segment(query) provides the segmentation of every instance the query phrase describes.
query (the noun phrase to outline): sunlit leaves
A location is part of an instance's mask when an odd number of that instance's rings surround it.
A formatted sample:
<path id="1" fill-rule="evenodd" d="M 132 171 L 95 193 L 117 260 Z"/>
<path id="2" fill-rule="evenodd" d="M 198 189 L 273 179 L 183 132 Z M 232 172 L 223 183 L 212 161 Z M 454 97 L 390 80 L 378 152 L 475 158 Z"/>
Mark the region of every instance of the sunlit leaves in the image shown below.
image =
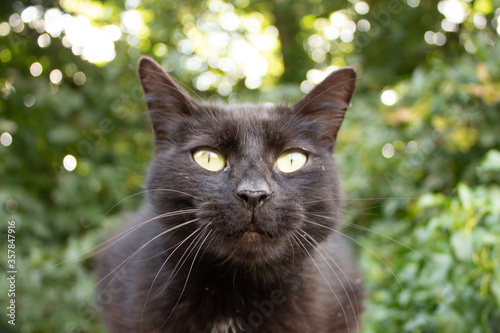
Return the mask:
<path id="1" fill-rule="evenodd" d="M 220 94 L 226 96 L 230 94 L 238 81 L 243 80 L 248 88 L 253 89 L 272 86 L 274 81 L 283 73 L 283 67 L 280 51 L 279 35 L 277 30 L 271 23 L 269 15 L 255 12 L 246 13 L 225 2 L 214 0 L 207 3 L 209 10 L 199 18 L 195 19 L 190 13 L 182 14 L 183 30 L 184 37 L 178 41 L 177 46 L 180 53 L 184 54 L 184 64 L 187 69 L 199 74 L 194 78 L 194 86 L 198 89 L 203 91 L 216 88 Z"/>

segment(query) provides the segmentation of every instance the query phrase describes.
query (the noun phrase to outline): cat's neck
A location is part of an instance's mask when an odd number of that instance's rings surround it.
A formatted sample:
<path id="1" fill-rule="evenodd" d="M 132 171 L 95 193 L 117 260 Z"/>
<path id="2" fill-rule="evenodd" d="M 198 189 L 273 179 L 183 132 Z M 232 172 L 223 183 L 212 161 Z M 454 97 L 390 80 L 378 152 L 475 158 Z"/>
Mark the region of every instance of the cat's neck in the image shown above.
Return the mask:
<path id="1" fill-rule="evenodd" d="M 219 288 L 224 288 L 224 286 L 230 286 L 235 289 L 251 287 L 268 291 L 276 288 L 287 289 L 296 287 L 296 284 L 300 284 L 304 269 L 304 258 L 301 258 L 297 255 L 293 257 L 287 257 L 282 260 L 264 264 L 238 263 L 217 259 L 215 256 L 205 252 L 202 257 L 196 259 L 190 258 L 185 262 L 179 270 L 178 278 L 182 280 L 189 275 L 189 281 L 206 287 Z"/>
<path id="2" fill-rule="evenodd" d="M 291 263 L 286 261 L 279 263 L 252 266 L 218 261 L 206 254 L 202 260 L 194 263 L 190 272 L 190 267 L 185 266 L 177 276 L 175 282 L 171 286 L 170 293 L 175 294 L 180 290 L 184 290 L 179 297 L 192 303 L 198 303 L 203 307 L 211 306 L 217 308 L 218 312 L 231 316 L 235 316 L 239 313 L 246 313 L 253 307 L 255 302 L 270 301 L 274 304 L 281 304 L 284 300 L 293 298 L 298 295 L 303 286 L 304 272 L 304 267 L 299 263 Z"/>

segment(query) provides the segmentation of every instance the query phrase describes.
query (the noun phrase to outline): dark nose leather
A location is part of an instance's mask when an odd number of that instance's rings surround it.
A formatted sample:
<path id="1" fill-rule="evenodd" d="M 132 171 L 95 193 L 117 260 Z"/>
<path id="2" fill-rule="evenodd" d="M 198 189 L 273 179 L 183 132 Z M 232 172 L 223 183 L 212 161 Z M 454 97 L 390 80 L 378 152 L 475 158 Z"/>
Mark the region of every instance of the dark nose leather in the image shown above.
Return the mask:
<path id="1" fill-rule="evenodd" d="M 236 195 L 252 209 L 256 207 L 261 206 L 264 202 L 268 200 L 271 194 L 268 184 L 262 178 L 257 180 L 249 181 L 244 181 L 240 183 L 236 190 Z"/>
<path id="2" fill-rule="evenodd" d="M 261 205 L 268 199 L 270 194 L 268 191 L 262 190 L 242 190 L 237 192 L 237 196 L 241 199 L 251 207 L 254 208 Z"/>

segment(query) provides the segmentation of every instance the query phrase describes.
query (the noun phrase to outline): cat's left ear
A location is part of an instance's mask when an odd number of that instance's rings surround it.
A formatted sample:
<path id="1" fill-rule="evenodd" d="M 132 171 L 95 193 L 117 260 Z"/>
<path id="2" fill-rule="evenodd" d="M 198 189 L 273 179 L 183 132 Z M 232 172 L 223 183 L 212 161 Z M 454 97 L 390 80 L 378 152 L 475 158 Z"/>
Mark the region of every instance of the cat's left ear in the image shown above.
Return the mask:
<path id="1" fill-rule="evenodd" d="M 346 67 L 333 72 L 293 106 L 293 111 L 314 123 L 319 130 L 322 142 L 333 150 L 335 146 L 338 131 L 341 125 L 348 107 L 349 107 L 351 98 L 355 89 L 356 79 L 356 72 L 351 67 Z"/>

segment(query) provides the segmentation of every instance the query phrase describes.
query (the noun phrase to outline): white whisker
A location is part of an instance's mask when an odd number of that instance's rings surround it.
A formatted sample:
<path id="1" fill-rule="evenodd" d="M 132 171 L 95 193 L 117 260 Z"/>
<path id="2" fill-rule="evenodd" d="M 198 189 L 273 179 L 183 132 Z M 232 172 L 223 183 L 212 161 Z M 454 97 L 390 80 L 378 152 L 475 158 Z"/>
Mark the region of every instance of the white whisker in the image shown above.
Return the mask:
<path id="1" fill-rule="evenodd" d="M 188 210 L 177 211 L 164 213 L 142 222 L 138 223 L 127 229 L 120 232 L 98 245 L 80 254 L 74 258 L 69 259 L 55 265 L 53 266 L 58 266 L 78 259 L 83 260 L 87 259 L 96 255 L 100 253 L 109 248 L 121 240 L 125 238 L 133 232 L 145 225 L 151 222 L 162 218 L 175 216 L 184 214 L 193 213 L 199 211 L 196 209 L 190 209 Z M 89 255 L 85 256 L 84 255 L 91 252 L 93 252 Z M 96 252 L 92 251 L 98 250 Z"/>
<path id="2" fill-rule="evenodd" d="M 168 321 L 174 312 L 183 295 L 185 290 L 193 268 L 197 257 L 200 251 L 207 239 L 210 235 L 212 231 L 210 230 L 207 234 L 206 236 L 199 246 L 197 251 L 195 254 L 191 264 L 184 284 L 179 297 L 178 298 L 170 314 L 165 321 L 160 327 L 160 328 L 164 326 Z"/>
<path id="3" fill-rule="evenodd" d="M 181 191 L 172 189 L 161 188 L 157 189 L 150 189 L 137 192 L 122 199 L 115 204 L 104 213 L 95 220 L 89 224 L 84 227 L 88 227 L 98 222 L 111 211 L 125 201 L 135 196 L 151 192 L 158 191 L 164 191 L 181 194 L 184 195 L 200 200 L 199 198 L 191 194 Z"/>
<path id="4" fill-rule="evenodd" d="M 377 258 L 391 273 L 397 281 L 402 291 L 404 289 L 400 281 L 395 274 L 391 268 L 377 255 L 371 250 L 363 244 L 351 237 L 333 228 L 310 221 L 306 220 L 303 220 L 308 223 L 309 223 L 325 228 L 341 235 L 351 240 L 364 248 L 368 251 L 370 252 L 370 254 Z"/>
<path id="5" fill-rule="evenodd" d="M 115 274 L 115 275 L 101 293 L 101 294 L 107 289 L 114 279 L 125 267 L 139 252 L 152 242 L 160 237 L 165 235 L 170 232 L 177 229 L 189 224 L 196 222 L 199 219 L 193 219 L 170 228 L 162 232 L 151 239 L 143 245 L 131 255 L 115 268 L 112 270 L 95 284 L 98 285 L 119 268 L 121 269 Z M 124 266 L 122 267 L 120 268 L 120 266 Z"/>
<path id="6" fill-rule="evenodd" d="M 144 304 L 142 311 L 141 318 L 141 325 L 140 332 L 144 331 L 142 330 L 144 314 L 147 304 L 148 304 L 148 300 L 155 283 L 159 275 L 168 261 L 172 256 L 180 247 L 184 243 L 191 237 L 198 232 L 204 227 L 200 226 L 193 232 L 183 240 L 177 244 L 177 245 L 167 258 L 166 258 L 156 274 L 152 282 L 145 299 Z"/>
<path id="7" fill-rule="evenodd" d="M 330 284 L 330 282 L 326 278 L 318 265 L 310 253 L 301 241 L 297 237 L 295 234 L 294 236 L 303 248 L 305 252 L 309 257 L 328 286 L 330 290 L 333 294 L 335 298 L 340 306 L 342 310 L 346 324 L 348 332 L 350 331 L 349 329 L 349 325 L 346 312 L 345 313 L 345 308 Z M 304 236 L 299 233 L 296 233 L 299 235 L 306 240 L 305 236 Z"/>
<path id="8" fill-rule="evenodd" d="M 378 232 L 373 230 L 372 229 L 361 226 L 355 224 L 341 219 L 337 219 L 332 217 L 320 215 L 312 213 L 307 213 L 307 214 L 318 217 L 339 222 L 348 226 L 362 230 L 371 232 L 394 242 L 407 249 L 413 252 L 419 256 L 425 261 L 428 262 L 428 261 L 421 253 L 414 249 L 397 240 Z"/>
<path id="9" fill-rule="evenodd" d="M 346 279 L 349 284 L 351 291 L 354 295 L 354 291 L 351 284 L 349 282 L 350 279 L 341 268 L 336 261 L 324 247 L 319 243 L 309 234 L 299 227 L 298 229 L 306 236 L 314 242 L 313 245 L 308 239 L 304 237 L 305 240 L 312 246 L 325 262 L 334 274 L 341 286 L 344 292 L 348 299 L 350 305 L 357 325 L 357 329 L 359 330 L 359 320 L 351 299 L 342 281 L 335 270 L 331 266 L 327 259 L 324 257 L 323 253 L 325 253 L 336 266 L 340 271 Z M 356 304 L 356 308 L 359 312 L 359 306 L 355 297 L 354 299 Z M 319 251 L 316 246 L 321 247 L 322 251 Z"/>

